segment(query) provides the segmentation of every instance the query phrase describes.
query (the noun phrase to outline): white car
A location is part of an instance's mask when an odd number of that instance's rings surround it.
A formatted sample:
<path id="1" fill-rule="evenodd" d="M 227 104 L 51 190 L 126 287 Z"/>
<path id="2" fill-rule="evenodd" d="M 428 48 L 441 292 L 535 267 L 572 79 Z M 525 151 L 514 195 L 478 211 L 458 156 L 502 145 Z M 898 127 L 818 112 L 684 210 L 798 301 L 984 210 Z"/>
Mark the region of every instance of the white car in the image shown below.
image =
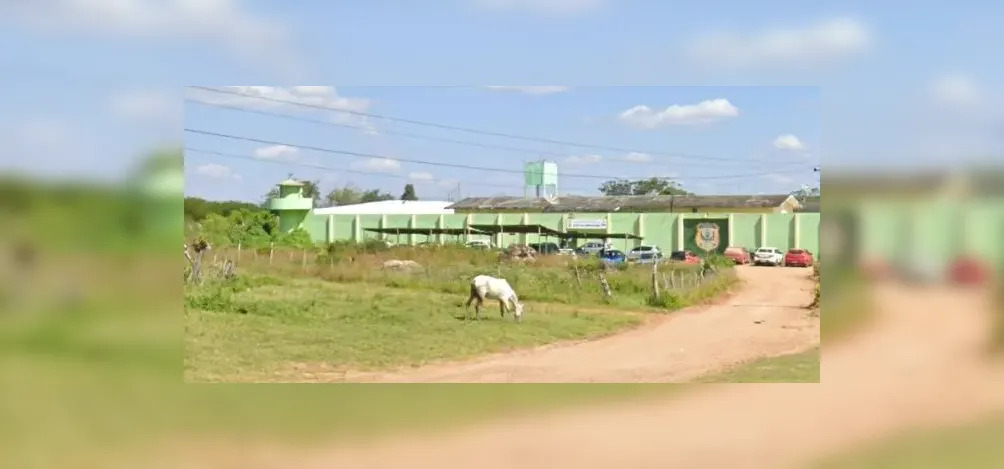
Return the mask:
<path id="1" fill-rule="evenodd" d="M 753 253 L 753 261 L 754 265 L 763 265 L 778 266 L 783 265 L 784 253 L 779 249 L 771 247 L 760 247 Z"/>
<path id="2" fill-rule="evenodd" d="M 466 243 L 467 248 L 491 250 L 493 247 L 492 243 L 487 241 L 481 240 L 473 240 Z"/>
<path id="3" fill-rule="evenodd" d="M 581 253 L 587 255 L 597 254 L 602 251 L 611 250 L 613 246 L 609 243 L 597 242 L 587 242 L 577 250 Z"/>
<path id="4" fill-rule="evenodd" d="M 645 256 L 649 258 L 660 258 L 661 252 L 658 246 L 648 245 L 642 245 L 634 248 L 627 253 L 626 257 L 628 262 L 636 261 L 644 256 L 644 255 L 649 254 L 652 256 Z"/>

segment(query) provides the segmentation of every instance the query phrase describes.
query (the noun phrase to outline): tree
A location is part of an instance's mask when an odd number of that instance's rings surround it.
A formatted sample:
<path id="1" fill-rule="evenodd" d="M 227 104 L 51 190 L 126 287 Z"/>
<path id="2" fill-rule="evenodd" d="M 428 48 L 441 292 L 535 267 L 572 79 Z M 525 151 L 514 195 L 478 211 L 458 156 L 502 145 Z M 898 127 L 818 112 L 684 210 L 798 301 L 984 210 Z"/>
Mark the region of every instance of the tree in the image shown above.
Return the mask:
<path id="1" fill-rule="evenodd" d="M 184 215 L 186 219 L 197 222 L 203 220 L 210 214 L 218 214 L 227 217 L 233 212 L 239 209 L 243 209 L 251 211 L 261 210 L 261 208 L 252 203 L 236 201 L 210 201 L 197 197 L 184 197 Z"/>
<path id="2" fill-rule="evenodd" d="M 360 199 L 360 203 L 391 200 L 395 200 L 397 198 L 389 193 L 381 191 L 377 189 L 374 189 L 363 192 L 362 196 Z"/>
<path id="3" fill-rule="evenodd" d="M 364 191 L 353 185 L 346 185 L 346 186 L 334 189 L 328 193 L 326 198 L 328 203 L 333 206 L 346 205 L 387 200 L 395 200 L 396 198 L 391 194 L 375 189 Z"/>
<path id="4" fill-rule="evenodd" d="M 409 184 L 404 185 L 404 190 L 402 196 L 401 194 L 400 200 L 405 201 L 414 201 L 418 200 L 413 184 Z"/>
<path id="5" fill-rule="evenodd" d="M 362 193 L 359 189 L 351 185 L 347 185 L 343 187 L 332 189 L 326 196 L 327 203 L 331 206 L 349 205 L 359 203 Z"/>
<path id="6" fill-rule="evenodd" d="M 617 179 L 606 181 L 598 188 L 605 196 L 655 195 L 692 195 L 694 194 L 684 189 L 679 183 L 668 178 L 653 177 L 647 179 L 633 180 Z"/>

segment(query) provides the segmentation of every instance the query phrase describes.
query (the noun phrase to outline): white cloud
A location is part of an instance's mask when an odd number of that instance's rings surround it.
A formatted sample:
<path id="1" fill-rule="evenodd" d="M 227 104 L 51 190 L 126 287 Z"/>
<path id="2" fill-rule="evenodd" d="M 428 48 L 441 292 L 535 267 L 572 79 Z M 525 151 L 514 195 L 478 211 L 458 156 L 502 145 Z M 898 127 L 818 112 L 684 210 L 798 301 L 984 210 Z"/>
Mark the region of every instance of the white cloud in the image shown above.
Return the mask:
<path id="1" fill-rule="evenodd" d="M 375 158 L 370 158 L 354 163 L 352 166 L 357 169 L 368 171 L 384 173 L 395 173 L 401 170 L 401 165 L 398 160 L 390 158 Z"/>
<path id="2" fill-rule="evenodd" d="M 618 117 L 623 123 L 637 128 L 650 129 L 667 125 L 690 125 L 711 123 L 739 116 L 739 110 L 726 99 L 719 98 L 690 105 L 672 105 L 660 111 L 656 111 L 645 105 L 639 105 L 622 112 Z"/>
<path id="3" fill-rule="evenodd" d="M 413 172 L 408 175 L 409 179 L 419 181 L 430 181 L 434 179 L 434 177 L 431 173 L 427 172 Z"/>
<path id="4" fill-rule="evenodd" d="M 652 160 L 652 156 L 646 153 L 631 152 L 621 158 L 623 161 L 640 163 L 645 162 L 649 162 Z"/>
<path id="5" fill-rule="evenodd" d="M 865 25 L 853 18 L 833 18 L 803 27 L 776 28 L 753 32 L 720 31 L 695 38 L 685 48 L 685 54 L 694 60 L 713 67 L 740 68 L 786 65 L 805 66 L 844 59 L 861 54 L 870 49 L 873 41 L 871 33 Z"/>
<path id="6" fill-rule="evenodd" d="M 599 8 L 605 4 L 607 0 L 474 0 L 476 6 L 486 9 L 502 11 L 519 11 L 536 13 L 559 14 L 565 14 L 582 12 Z"/>
<path id="7" fill-rule="evenodd" d="M 257 148 L 254 153 L 256 158 L 271 160 L 285 160 L 292 159 L 293 156 L 297 154 L 299 150 L 295 147 L 284 145 L 273 145 Z"/>
<path id="8" fill-rule="evenodd" d="M 241 176 L 235 173 L 228 167 L 222 165 L 210 163 L 210 164 L 201 165 L 195 168 L 195 174 L 212 179 L 233 179 L 240 180 Z"/>
<path id="9" fill-rule="evenodd" d="M 979 85 L 968 75 L 960 73 L 950 73 L 939 76 L 930 83 L 929 90 L 932 100 L 938 105 L 953 107 L 970 107 L 981 104 L 982 99 L 982 92 Z"/>
<path id="10" fill-rule="evenodd" d="M 296 86 L 284 87 L 262 86 L 223 86 L 221 87 L 210 87 L 224 92 L 217 92 L 193 88 L 187 88 L 188 98 L 214 105 L 262 110 L 274 110 L 303 113 L 309 112 L 326 114 L 333 122 L 354 124 L 361 127 L 364 133 L 373 134 L 375 131 L 366 116 L 352 113 L 364 113 L 368 111 L 371 104 L 370 100 L 363 98 L 353 98 L 341 96 L 333 86 Z"/>
<path id="11" fill-rule="evenodd" d="M 159 1 L 137 0 L 33 0 L 33 1 L 0 1 L 0 21 L 41 33 L 56 36 L 72 36 L 113 40 L 128 39 L 207 44 L 223 49 L 243 61 L 254 63 L 274 71 L 296 73 L 303 66 L 292 51 L 286 27 L 272 18 L 249 11 L 237 0 L 165 0 Z"/>
<path id="12" fill-rule="evenodd" d="M 148 90 L 125 90 L 113 95 L 109 103 L 109 107 L 112 113 L 124 120 L 137 120 L 162 123 L 176 123 L 182 121 L 182 109 L 179 97 L 158 91 Z"/>
<path id="13" fill-rule="evenodd" d="M 483 88 L 495 91 L 510 91 L 533 95 L 546 95 L 565 92 L 570 90 L 570 88 L 565 86 L 523 86 L 501 85 L 494 85 L 492 86 L 486 86 Z"/>
<path id="14" fill-rule="evenodd" d="M 590 154 L 588 155 L 571 156 L 564 159 L 566 163 L 575 165 L 578 164 L 593 164 L 598 163 L 603 160 L 601 155 Z"/>
<path id="15" fill-rule="evenodd" d="M 776 148 L 780 150 L 791 151 L 802 151 L 806 148 L 802 141 L 796 136 L 792 134 L 785 134 L 779 136 L 774 140 L 773 145 Z"/>

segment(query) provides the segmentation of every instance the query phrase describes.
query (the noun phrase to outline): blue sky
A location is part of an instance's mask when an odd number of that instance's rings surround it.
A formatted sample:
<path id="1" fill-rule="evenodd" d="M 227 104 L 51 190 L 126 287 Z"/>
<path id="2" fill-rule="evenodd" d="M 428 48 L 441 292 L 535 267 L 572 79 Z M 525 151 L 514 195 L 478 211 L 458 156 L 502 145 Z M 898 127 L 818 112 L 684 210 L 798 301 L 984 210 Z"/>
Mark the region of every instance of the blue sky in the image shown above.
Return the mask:
<path id="1" fill-rule="evenodd" d="M 150 147 L 174 144 L 243 155 L 249 160 L 190 153 L 186 165 L 187 192 L 211 198 L 255 199 L 289 172 L 330 185 L 348 182 L 398 193 L 411 174 L 419 172 L 419 196 L 440 199 L 455 180 L 466 194 L 519 193 L 519 176 L 400 162 L 400 168 L 368 164 L 362 158 L 312 151 L 281 155 L 282 165 L 251 159 L 262 145 L 182 133 L 182 126 L 274 141 L 397 158 L 515 169 L 536 150 L 558 161 L 561 173 L 616 176 L 675 175 L 689 188 L 701 193 L 778 192 L 816 180 L 813 172 L 786 172 L 795 166 L 908 168 L 951 165 L 973 159 L 999 159 L 1004 146 L 1001 89 L 1004 77 L 992 45 L 1004 42 L 1004 34 L 994 22 L 1004 7 L 987 2 L 967 7 L 931 2 L 904 4 L 873 2 L 771 2 L 770 9 L 750 2 L 647 2 L 607 0 L 455 0 L 435 2 L 315 2 L 296 4 L 240 0 L 83 2 L 42 0 L 0 4 L 0 43 L 19 45 L 0 49 L 0 134 L 11 147 L 0 167 L 41 176 L 119 178 Z M 182 88 L 186 85 L 313 85 L 334 87 L 307 97 L 279 87 L 271 95 L 394 117 L 647 152 L 652 161 L 627 163 L 619 152 L 507 139 L 332 113 L 305 112 L 286 105 L 266 110 L 345 125 L 370 125 L 376 133 L 183 103 L 181 98 L 206 99 Z M 725 99 L 739 111 L 696 126 L 673 123 L 639 130 L 617 116 L 638 104 L 657 110 Z M 569 87 L 562 93 L 536 94 L 483 89 L 483 85 L 545 85 Z M 525 149 L 520 152 L 402 137 L 399 132 Z M 593 192 L 599 179 L 561 177 L 561 192 Z M 790 133 L 806 148 L 778 150 L 774 140 Z M 759 174 L 764 166 L 775 175 L 709 180 L 715 175 Z M 671 158 L 669 154 L 701 155 L 730 161 Z M 330 166 L 330 171 L 292 166 L 288 163 Z M 393 172 L 396 177 L 344 172 Z"/>

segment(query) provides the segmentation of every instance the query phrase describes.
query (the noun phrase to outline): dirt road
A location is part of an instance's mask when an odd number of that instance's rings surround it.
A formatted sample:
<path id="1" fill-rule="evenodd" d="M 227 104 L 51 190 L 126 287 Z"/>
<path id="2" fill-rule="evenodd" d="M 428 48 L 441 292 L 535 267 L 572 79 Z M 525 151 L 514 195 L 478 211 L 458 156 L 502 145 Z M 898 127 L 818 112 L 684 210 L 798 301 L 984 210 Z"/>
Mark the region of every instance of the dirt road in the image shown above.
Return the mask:
<path id="1" fill-rule="evenodd" d="M 826 344 L 823 353 L 822 384 L 744 384 L 700 386 L 684 394 L 492 421 L 443 433 L 415 433 L 366 445 L 337 443 L 321 445 L 315 450 L 256 444 L 213 445 L 210 452 L 203 443 L 176 454 L 186 461 L 170 467 L 341 468 L 369 469 L 398 467 L 447 469 L 476 467 L 486 469 L 573 467 L 584 469 L 619 467 L 645 468 L 760 469 L 801 469 L 825 456 L 849 451 L 862 444 L 917 427 L 930 427 L 969 422 L 1004 409 L 1004 366 L 986 357 L 991 308 L 988 292 L 936 287 L 922 288 L 890 284 L 876 286 L 875 302 L 879 317 L 868 328 L 838 344 Z"/>
<path id="2" fill-rule="evenodd" d="M 876 292 L 881 315 L 869 330 L 843 343 L 824 347 L 823 384 L 714 385 L 666 398 L 485 423 L 479 427 L 445 434 L 414 435 L 373 445 L 331 448 L 290 459 L 290 454 L 274 453 L 276 467 L 325 468 L 476 468 L 480 469 L 574 467 L 582 469 L 620 467 L 645 468 L 679 467 L 713 469 L 803 468 L 818 458 L 917 426 L 934 426 L 969 421 L 1004 407 L 1004 369 L 985 358 L 988 300 L 984 293 L 934 288 L 884 286 Z M 767 311 L 759 311 L 769 319 L 777 319 Z"/>
<path id="3" fill-rule="evenodd" d="M 394 373 L 360 374 L 346 377 L 348 381 L 379 382 L 681 382 L 736 364 L 758 358 L 796 352 L 810 348 L 819 343 L 819 319 L 809 317 L 803 306 L 811 301 L 810 269 L 755 267 L 739 267 L 738 272 L 743 284 L 737 293 L 721 304 L 688 309 L 674 313 L 655 324 L 626 333 L 590 342 L 553 346 L 483 358 L 468 362 L 437 365 Z"/>

